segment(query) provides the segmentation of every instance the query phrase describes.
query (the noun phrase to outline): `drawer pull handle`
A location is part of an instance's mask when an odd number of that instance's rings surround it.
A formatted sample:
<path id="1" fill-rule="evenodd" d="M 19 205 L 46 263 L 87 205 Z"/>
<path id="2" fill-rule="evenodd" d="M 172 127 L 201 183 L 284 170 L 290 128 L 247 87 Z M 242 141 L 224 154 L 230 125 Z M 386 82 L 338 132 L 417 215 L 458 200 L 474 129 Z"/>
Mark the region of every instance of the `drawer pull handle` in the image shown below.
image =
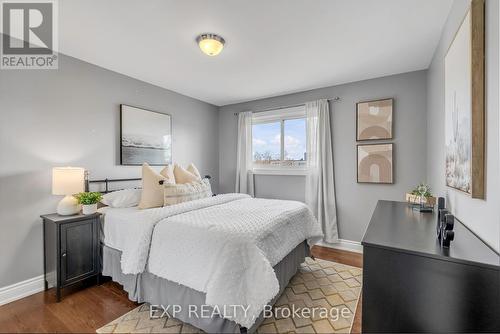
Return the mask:
<path id="1" fill-rule="evenodd" d="M 63 252 L 62 257 L 66 257 L 66 253 L 64 253 Z"/>

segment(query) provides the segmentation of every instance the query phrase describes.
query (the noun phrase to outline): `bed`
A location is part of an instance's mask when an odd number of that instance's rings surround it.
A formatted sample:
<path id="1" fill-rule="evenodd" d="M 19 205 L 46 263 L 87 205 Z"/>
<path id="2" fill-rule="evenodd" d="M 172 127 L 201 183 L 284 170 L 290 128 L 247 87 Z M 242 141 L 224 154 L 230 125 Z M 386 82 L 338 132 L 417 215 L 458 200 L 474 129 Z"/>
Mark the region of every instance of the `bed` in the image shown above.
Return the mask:
<path id="1" fill-rule="evenodd" d="M 102 232 L 102 274 L 123 285 L 131 300 L 166 307 L 177 305 L 175 318 L 191 324 L 207 332 L 229 333 L 254 332 L 263 320 L 262 311 L 265 305 L 273 305 L 309 252 L 309 246 L 322 238 L 320 227 L 310 211 L 303 203 L 290 201 L 258 199 L 242 194 L 224 194 L 165 207 L 143 210 L 135 208 L 102 208 L 103 217 Z M 205 313 L 192 311 L 203 309 Z"/>

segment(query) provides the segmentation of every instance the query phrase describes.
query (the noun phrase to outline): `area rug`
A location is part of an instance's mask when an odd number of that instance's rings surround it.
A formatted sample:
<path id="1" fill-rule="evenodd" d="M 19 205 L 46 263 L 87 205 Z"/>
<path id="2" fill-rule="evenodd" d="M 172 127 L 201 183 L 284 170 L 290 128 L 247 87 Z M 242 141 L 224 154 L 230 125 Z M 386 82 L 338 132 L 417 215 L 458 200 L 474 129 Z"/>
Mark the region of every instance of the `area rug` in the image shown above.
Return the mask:
<path id="1" fill-rule="evenodd" d="M 258 329 L 258 333 L 350 333 L 354 319 L 361 290 L 362 270 L 359 268 L 319 259 L 314 260 L 307 258 L 275 304 L 273 310 L 273 315 L 265 319 Z M 97 330 L 96 333 L 203 333 L 199 329 L 175 319 L 166 317 L 151 319 L 149 304 L 142 305 Z M 298 317 L 290 315 L 286 310 L 301 309 L 317 310 L 312 314 L 302 314 Z M 323 311 L 328 309 L 328 315 Z"/>

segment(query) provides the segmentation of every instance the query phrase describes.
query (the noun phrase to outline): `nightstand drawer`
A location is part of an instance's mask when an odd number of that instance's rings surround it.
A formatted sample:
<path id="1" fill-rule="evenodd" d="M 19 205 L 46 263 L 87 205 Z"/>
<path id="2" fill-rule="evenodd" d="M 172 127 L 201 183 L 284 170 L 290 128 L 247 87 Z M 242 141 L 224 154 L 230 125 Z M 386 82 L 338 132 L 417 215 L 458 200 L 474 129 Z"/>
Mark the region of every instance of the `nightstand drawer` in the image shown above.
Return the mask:
<path id="1" fill-rule="evenodd" d="M 97 260 L 98 256 L 98 224 L 92 220 L 87 220 L 60 225 L 61 249 L 60 258 L 61 256 L 61 286 L 68 285 L 85 278 L 97 274 L 99 269 Z"/>

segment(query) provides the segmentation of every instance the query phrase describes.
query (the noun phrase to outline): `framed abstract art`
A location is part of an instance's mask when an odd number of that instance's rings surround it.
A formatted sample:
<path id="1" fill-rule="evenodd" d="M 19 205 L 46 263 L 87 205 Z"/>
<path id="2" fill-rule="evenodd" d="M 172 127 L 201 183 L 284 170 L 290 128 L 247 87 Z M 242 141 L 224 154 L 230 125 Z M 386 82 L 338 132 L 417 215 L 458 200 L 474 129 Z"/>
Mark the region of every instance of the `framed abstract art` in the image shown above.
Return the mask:
<path id="1" fill-rule="evenodd" d="M 390 99 L 386 99 L 370 101 L 360 102 L 356 104 L 356 137 L 357 141 L 376 140 L 384 140 L 393 138 L 392 127 L 393 129 L 393 100 L 391 97 Z"/>
<path id="2" fill-rule="evenodd" d="M 392 142 L 387 144 L 361 144 L 357 145 L 357 182 L 360 183 L 393 184 L 393 146 Z"/>
<path id="3" fill-rule="evenodd" d="M 449 48 L 445 57 L 445 172 L 446 186 L 457 189 L 468 194 L 473 198 L 484 198 L 485 119 L 484 108 L 484 0 L 473 0 L 470 7 Z"/>

